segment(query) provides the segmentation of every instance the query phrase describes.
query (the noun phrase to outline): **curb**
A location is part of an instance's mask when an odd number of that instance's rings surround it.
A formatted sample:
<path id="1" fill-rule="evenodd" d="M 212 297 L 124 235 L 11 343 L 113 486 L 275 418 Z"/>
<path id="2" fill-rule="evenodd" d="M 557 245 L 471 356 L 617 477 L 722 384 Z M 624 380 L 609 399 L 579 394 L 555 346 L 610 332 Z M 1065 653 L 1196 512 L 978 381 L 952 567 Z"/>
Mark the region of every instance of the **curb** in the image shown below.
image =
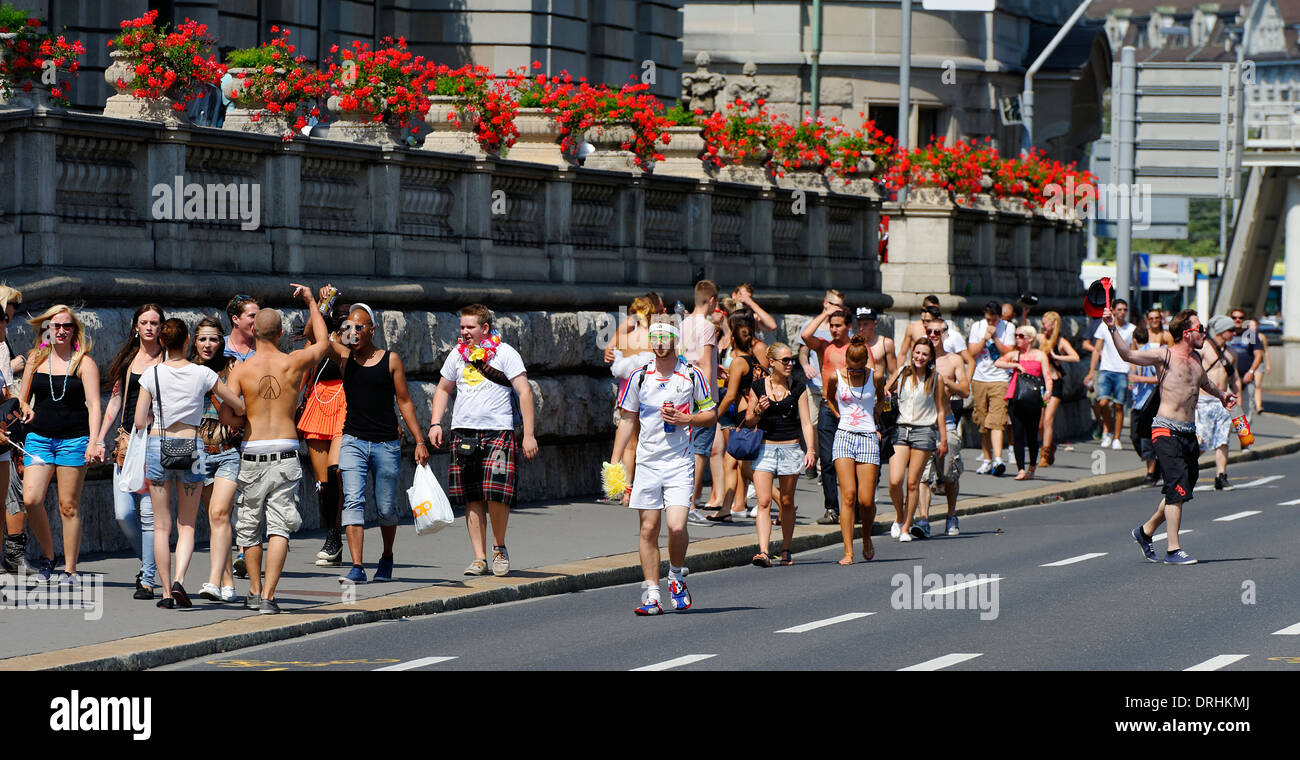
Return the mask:
<path id="1" fill-rule="evenodd" d="M 191 628 L 173 630 L 0 660 L 0 670 L 107 671 L 150 669 L 186 660 L 352 626 L 406 617 L 428 615 L 637 582 L 642 574 L 635 552 L 530 569 L 531 573 L 548 576 L 520 583 L 488 576 L 467 581 L 468 590 L 438 585 L 362 600 L 350 605 L 336 604 L 290 615 L 298 620 L 288 624 L 276 624 L 284 618 L 253 616 Z M 1010 497 L 984 497 L 958 502 L 956 515 L 969 515 L 1116 493 L 1140 485 L 1146 472 L 1139 470 L 1095 476 L 1064 486 L 1047 486 Z M 701 540 L 688 547 L 688 567 L 697 572 L 747 565 L 756 547 L 752 533 Z M 841 540 L 838 526 L 798 525 L 790 549 L 796 553 L 838 544 Z M 1300 435 L 1289 439 L 1230 454 L 1229 463 L 1264 460 L 1300 451 Z M 1213 467 L 1213 457 L 1205 457 L 1200 464 Z M 875 525 L 888 526 L 892 520 L 877 520 Z M 661 563 L 661 574 L 667 571 L 667 561 Z M 862 528 L 855 528 L 855 538 L 860 538 Z"/>

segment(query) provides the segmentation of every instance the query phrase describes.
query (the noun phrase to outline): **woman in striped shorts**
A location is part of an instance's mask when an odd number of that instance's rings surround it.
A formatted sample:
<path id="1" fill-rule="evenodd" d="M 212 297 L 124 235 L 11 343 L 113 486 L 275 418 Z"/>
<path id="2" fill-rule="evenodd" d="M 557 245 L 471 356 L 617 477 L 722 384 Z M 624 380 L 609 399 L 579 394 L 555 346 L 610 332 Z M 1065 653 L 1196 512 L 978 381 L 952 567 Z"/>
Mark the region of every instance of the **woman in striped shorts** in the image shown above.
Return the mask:
<path id="1" fill-rule="evenodd" d="M 860 507 L 862 522 L 863 559 L 868 562 L 875 557 L 870 532 L 875 516 L 875 485 L 880 465 L 880 451 L 877 421 L 883 396 L 884 373 L 871 364 L 870 352 L 863 336 L 854 335 L 845 353 L 845 370 L 838 371 L 828 379 L 824 392 L 830 411 L 839 420 L 831 452 L 841 496 L 840 523 L 844 553 L 839 565 L 850 565 L 854 562 L 853 541 L 856 507 Z"/>

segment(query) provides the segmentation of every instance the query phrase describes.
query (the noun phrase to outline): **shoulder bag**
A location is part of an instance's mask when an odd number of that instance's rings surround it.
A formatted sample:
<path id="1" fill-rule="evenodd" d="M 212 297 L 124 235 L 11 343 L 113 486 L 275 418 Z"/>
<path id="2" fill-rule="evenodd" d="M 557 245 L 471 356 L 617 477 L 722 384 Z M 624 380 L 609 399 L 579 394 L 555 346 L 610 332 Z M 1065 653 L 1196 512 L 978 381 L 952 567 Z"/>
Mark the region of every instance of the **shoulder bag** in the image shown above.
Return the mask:
<path id="1" fill-rule="evenodd" d="M 165 420 L 163 415 L 161 394 L 159 381 L 160 369 L 163 365 L 155 365 L 155 384 L 158 395 L 159 416 L 158 423 L 163 432 L 160 444 L 160 457 L 162 468 L 169 470 L 192 470 L 197 457 L 197 438 L 168 438 L 166 434 L 166 428 L 163 424 Z"/>
<path id="2" fill-rule="evenodd" d="M 762 430 L 757 427 L 752 428 L 744 427 L 743 418 L 739 418 L 737 426 L 729 435 L 726 450 L 727 454 L 740 461 L 751 461 L 757 458 L 763 445 L 764 435 Z M 735 405 L 739 407 L 739 398 Z"/>

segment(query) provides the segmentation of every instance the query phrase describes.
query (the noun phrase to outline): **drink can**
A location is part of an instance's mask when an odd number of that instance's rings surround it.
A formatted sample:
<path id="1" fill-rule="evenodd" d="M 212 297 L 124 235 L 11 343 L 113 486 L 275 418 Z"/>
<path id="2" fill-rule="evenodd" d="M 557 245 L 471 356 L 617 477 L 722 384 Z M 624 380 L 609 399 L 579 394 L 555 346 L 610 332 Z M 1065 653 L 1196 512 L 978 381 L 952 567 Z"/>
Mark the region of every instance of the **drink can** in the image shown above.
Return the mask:
<path id="1" fill-rule="evenodd" d="M 676 432 L 676 426 L 670 423 L 665 420 L 663 424 L 665 433 L 670 434 Z M 665 402 L 662 408 L 666 410 L 674 406 L 669 402 Z"/>
<path id="2" fill-rule="evenodd" d="M 341 292 L 331 285 L 326 285 L 323 295 L 318 305 L 319 310 L 323 316 L 329 316 L 332 312 L 333 306 Z"/>

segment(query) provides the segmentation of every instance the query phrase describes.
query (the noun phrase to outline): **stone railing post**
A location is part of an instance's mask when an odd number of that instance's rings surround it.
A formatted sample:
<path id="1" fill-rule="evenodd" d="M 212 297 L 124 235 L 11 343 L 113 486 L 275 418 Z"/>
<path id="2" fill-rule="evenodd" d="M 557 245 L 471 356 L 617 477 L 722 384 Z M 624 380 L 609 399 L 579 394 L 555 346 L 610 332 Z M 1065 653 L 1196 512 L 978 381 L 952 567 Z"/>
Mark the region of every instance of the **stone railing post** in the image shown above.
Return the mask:
<path id="1" fill-rule="evenodd" d="M 773 217 L 773 206 L 776 199 L 775 192 L 767 186 L 747 199 L 745 211 L 745 225 L 742 237 L 744 248 L 753 267 L 755 284 L 764 287 L 773 287 L 777 285 L 777 277 L 771 232 Z"/>
<path id="2" fill-rule="evenodd" d="M 1031 244 L 1031 228 L 1033 221 L 1033 213 L 1026 208 L 1022 200 L 1014 199 L 998 199 L 999 212 L 998 223 L 1005 226 L 1006 233 L 1005 240 L 998 241 L 999 246 L 1005 246 L 1005 261 L 1000 256 L 997 265 L 1006 268 L 1005 272 L 998 271 L 994 284 L 997 292 L 1023 292 L 1029 288 L 1029 259 Z"/>
<path id="3" fill-rule="evenodd" d="M 455 184 L 455 198 L 449 218 L 454 233 L 460 236 L 462 249 L 466 259 L 466 270 L 469 280 L 479 280 L 492 277 L 492 273 L 484 271 L 484 263 L 492 249 L 491 226 L 492 181 L 491 162 L 476 162 L 462 168 Z"/>
<path id="4" fill-rule="evenodd" d="M 640 284 L 650 281 L 643 267 L 645 247 L 644 222 L 645 218 L 645 181 L 640 174 L 619 186 L 615 200 L 616 208 L 614 219 L 613 241 L 617 251 L 624 262 L 625 282 L 631 284 Z"/>
<path id="5" fill-rule="evenodd" d="M 829 212 L 826 193 L 810 194 L 807 198 L 807 212 L 804 253 L 806 257 L 811 288 L 825 288 L 830 287 L 829 244 Z"/>
<path id="6" fill-rule="evenodd" d="M 888 263 L 882 265 L 881 290 L 890 294 L 933 292 L 937 286 L 950 281 L 953 257 L 955 208 L 946 196 L 927 197 L 918 193 L 900 207 L 889 203 L 884 211 L 890 215 Z"/>
<path id="7" fill-rule="evenodd" d="M 275 271 L 306 272 L 306 251 L 302 243 L 301 214 L 301 181 L 303 144 L 296 142 L 281 144 L 271 155 L 265 157 L 264 180 L 266 186 L 261 194 L 265 216 L 262 222 L 268 233 Z"/>
<path id="8" fill-rule="evenodd" d="M 572 184 L 574 172 L 562 169 L 553 174 L 545 184 L 545 227 L 544 242 L 550 265 L 551 281 L 569 283 L 576 282 L 576 269 L 575 256 L 570 234 L 570 225 L 572 217 Z"/>
<path id="9" fill-rule="evenodd" d="M 149 227 L 154 249 L 154 268 L 185 271 L 191 268 L 190 246 L 186 245 L 188 226 L 184 221 L 155 220 L 152 213 L 153 199 L 152 188 L 160 183 L 174 187 L 179 176 L 181 184 L 185 185 L 187 143 L 191 133 L 185 129 L 159 129 L 154 139 L 146 141 L 143 151 L 138 155 L 141 163 L 137 167 L 140 182 L 135 190 L 137 212 Z"/>
<path id="10" fill-rule="evenodd" d="M 375 277 L 400 277 L 405 274 L 401 236 L 398 229 L 398 217 L 400 208 L 401 168 L 404 158 L 400 151 L 384 148 L 377 158 L 366 166 L 370 200 L 369 219 L 374 255 Z"/>
<path id="11" fill-rule="evenodd" d="M 15 218 L 14 230 L 18 235 L 17 244 L 4 262 L 4 266 L 32 265 L 55 266 L 61 263 L 57 236 L 59 223 L 56 207 L 58 169 L 56 158 L 56 131 L 52 128 L 45 128 L 50 119 L 40 119 L 37 123 L 40 128 L 14 130 L 6 133 L 0 149 L 6 171 L 12 178 L 0 192 L 4 194 L 3 212 Z"/>
<path id="12" fill-rule="evenodd" d="M 715 183 L 711 180 L 697 184 L 687 195 L 686 206 L 686 219 L 682 234 L 692 275 L 697 271 L 710 271 L 713 261 L 712 236 L 712 205 Z"/>

